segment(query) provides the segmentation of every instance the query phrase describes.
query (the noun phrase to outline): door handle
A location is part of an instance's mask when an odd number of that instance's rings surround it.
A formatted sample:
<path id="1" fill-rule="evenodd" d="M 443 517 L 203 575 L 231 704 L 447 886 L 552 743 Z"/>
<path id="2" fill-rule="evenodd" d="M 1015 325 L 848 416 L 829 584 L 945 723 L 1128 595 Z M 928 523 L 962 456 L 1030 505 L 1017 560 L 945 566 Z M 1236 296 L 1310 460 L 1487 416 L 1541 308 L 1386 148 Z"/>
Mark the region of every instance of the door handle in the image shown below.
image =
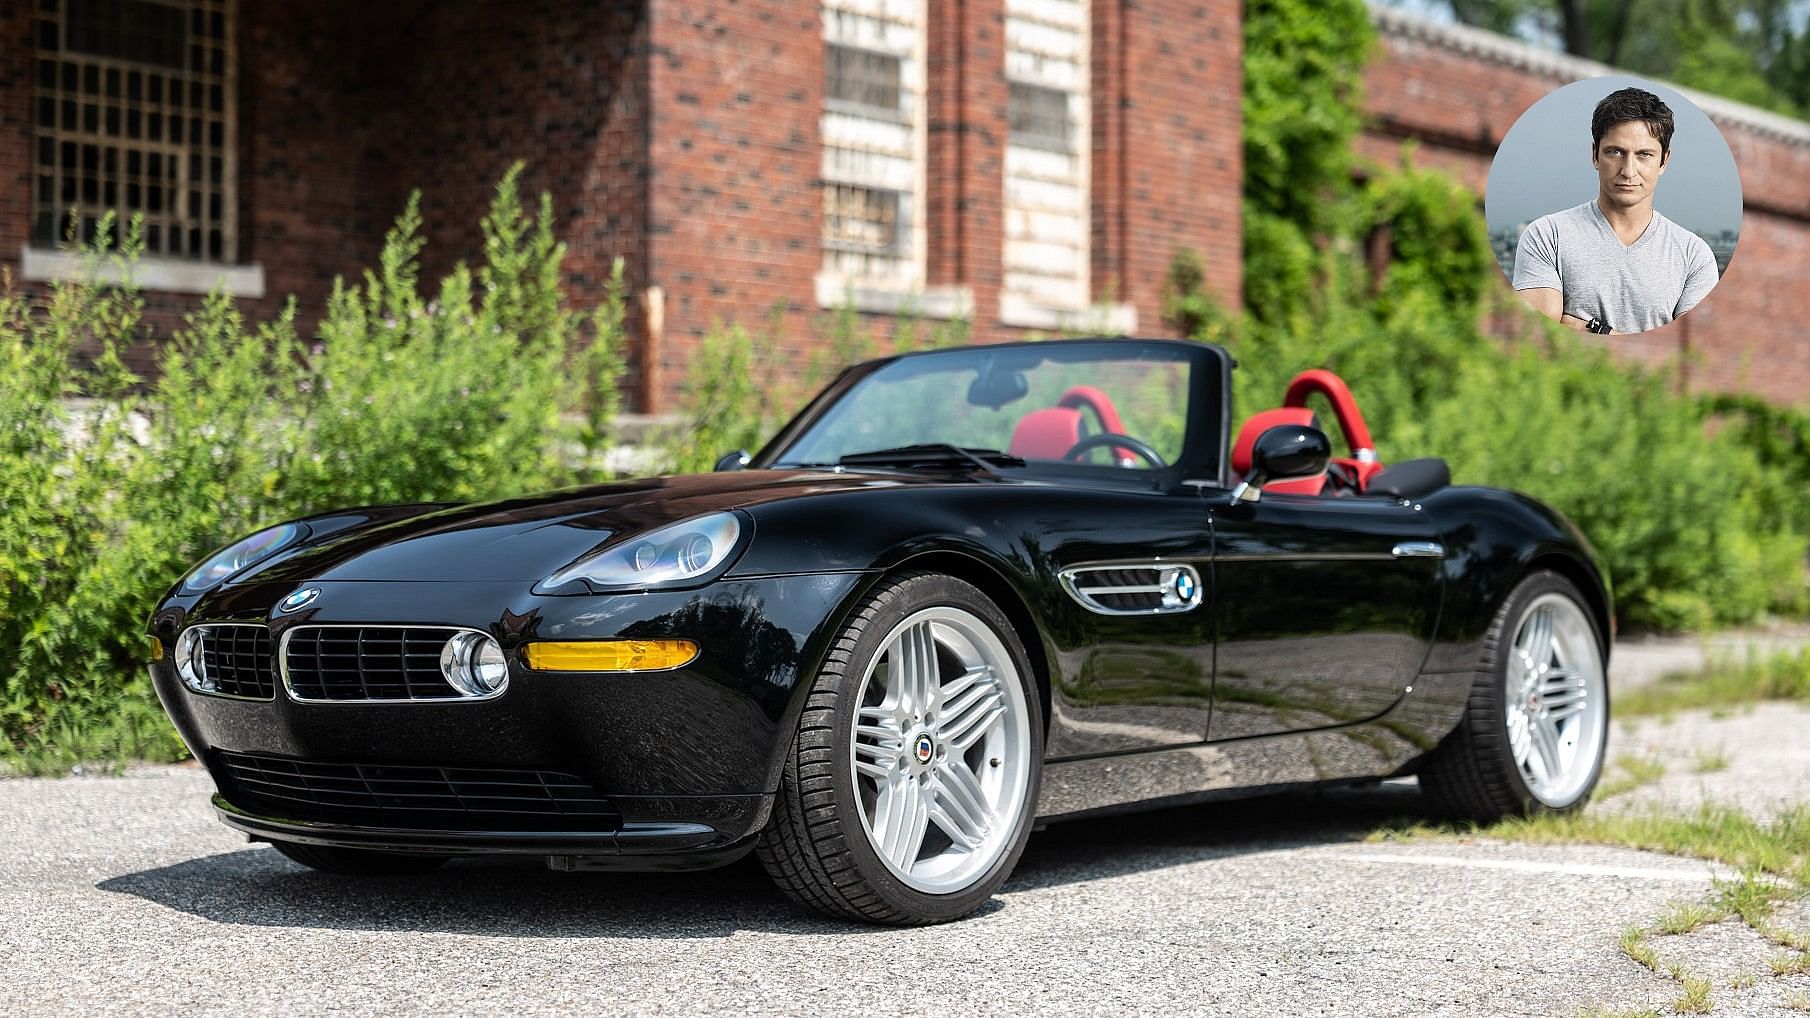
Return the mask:
<path id="1" fill-rule="evenodd" d="M 1441 543 L 1426 541 L 1411 541 L 1396 544 L 1392 550 L 1393 556 L 1397 558 L 1412 558 L 1416 557 L 1441 558 L 1445 557 L 1445 549 Z"/>

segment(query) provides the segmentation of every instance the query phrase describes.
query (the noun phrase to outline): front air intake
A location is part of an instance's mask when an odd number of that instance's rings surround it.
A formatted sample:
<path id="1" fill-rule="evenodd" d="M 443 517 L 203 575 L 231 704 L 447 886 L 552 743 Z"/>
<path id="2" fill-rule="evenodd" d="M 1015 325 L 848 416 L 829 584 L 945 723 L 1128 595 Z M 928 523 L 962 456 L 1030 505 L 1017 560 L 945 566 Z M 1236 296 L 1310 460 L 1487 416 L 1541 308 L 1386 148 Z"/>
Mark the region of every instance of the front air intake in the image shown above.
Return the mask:
<path id="1" fill-rule="evenodd" d="M 591 832 L 614 831 L 621 825 L 618 809 L 581 776 L 545 770 L 316 762 L 216 750 L 211 759 L 224 796 L 234 807 L 269 818 L 395 830 Z"/>

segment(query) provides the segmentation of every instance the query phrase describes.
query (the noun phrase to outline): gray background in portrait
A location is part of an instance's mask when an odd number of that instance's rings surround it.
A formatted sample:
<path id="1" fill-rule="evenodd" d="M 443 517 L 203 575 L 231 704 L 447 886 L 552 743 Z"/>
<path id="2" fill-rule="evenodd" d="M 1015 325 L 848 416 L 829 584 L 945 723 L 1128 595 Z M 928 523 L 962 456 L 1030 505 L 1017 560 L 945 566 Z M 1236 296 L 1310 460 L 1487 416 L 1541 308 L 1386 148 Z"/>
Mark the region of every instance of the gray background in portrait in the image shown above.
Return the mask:
<path id="1" fill-rule="evenodd" d="M 1580 205 L 1598 195 L 1598 178 L 1590 162 L 1590 118 L 1596 104 L 1609 93 L 1631 85 L 1658 95 L 1673 111 L 1675 127 L 1669 164 L 1654 191 L 1654 206 L 1669 218 L 1709 241 L 1720 271 L 1726 268 L 1738 236 L 1742 217 L 1741 186 L 1734 158 L 1719 130 L 1697 107 L 1671 88 L 1643 79 L 1620 74 L 1572 83 L 1540 99 L 1512 126 L 1498 149 L 1486 183 L 1485 215 L 1492 246 L 1505 274 L 1512 276 L 1514 247 L 1525 224 L 1545 214 Z"/>

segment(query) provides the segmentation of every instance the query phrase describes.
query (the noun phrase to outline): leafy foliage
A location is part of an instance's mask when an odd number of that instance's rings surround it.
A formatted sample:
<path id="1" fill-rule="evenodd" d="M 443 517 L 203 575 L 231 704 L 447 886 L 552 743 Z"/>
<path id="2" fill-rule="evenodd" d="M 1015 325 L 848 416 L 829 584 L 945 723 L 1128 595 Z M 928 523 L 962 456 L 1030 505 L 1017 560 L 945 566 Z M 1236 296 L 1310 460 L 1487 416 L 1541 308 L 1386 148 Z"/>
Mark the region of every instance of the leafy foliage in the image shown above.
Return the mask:
<path id="1" fill-rule="evenodd" d="M 263 525 L 320 510 L 362 503 L 483 499 L 582 480 L 597 474 L 587 458 L 607 431 L 621 367 L 623 304 L 620 268 L 599 310 L 582 316 L 568 308 L 558 280 L 562 255 L 546 198 L 532 218 L 522 208 L 514 170 L 500 184 L 484 225 L 485 258 L 475 271 L 457 266 L 428 297 L 418 276 L 420 218 L 412 198 L 363 283 L 335 286 L 315 344 L 305 346 L 296 335 L 293 305 L 271 321 L 249 325 L 227 296 L 212 295 L 162 350 L 161 371 L 142 391 L 118 355 L 143 337 L 142 302 L 133 289 L 76 282 L 55 284 L 41 308 L 6 286 L 0 297 L 0 468 L 10 480 L 0 506 L 0 642 L 15 649 L 0 669 L 0 759 L 28 769 L 53 769 L 80 760 L 177 757 L 183 752 L 148 687 L 145 615 L 160 593 L 206 552 Z M 130 229 L 119 247 L 89 246 L 86 257 L 129 269 L 138 249 Z"/>
<path id="2" fill-rule="evenodd" d="M 1810 468 L 1803 415 L 1733 396 L 1702 403 L 1673 392 L 1670 377 L 1620 365 L 1570 331 L 1536 316 L 1498 284 L 1475 198 L 1450 178 L 1410 167 L 1375 168 L 1361 185 L 1348 176 L 1329 180 L 1314 193 L 1327 208 L 1307 210 L 1273 181 L 1321 180 L 1330 167 L 1320 148 L 1348 151 L 1357 122 L 1322 112 L 1314 147 L 1264 141 L 1263 131 L 1297 100 L 1279 97 L 1294 80 L 1320 90 L 1315 103 L 1355 104 L 1343 82 L 1355 81 L 1366 47 L 1321 28 L 1363 19 L 1362 2 L 1333 4 L 1265 3 L 1248 8 L 1265 30 L 1247 32 L 1247 64 L 1246 119 L 1260 134 L 1246 149 L 1262 156 L 1247 182 L 1245 314 L 1229 326 L 1188 283 L 1200 277 L 1186 253 L 1176 256 L 1167 305 L 1203 339 L 1226 340 L 1240 362 L 1236 387 L 1243 411 L 1275 404 L 1296 371 L 1320 365 L 1340 372 L 1360 398 L 1384 460 L 1444 456 L 1460 483 L 1483 483 L 1527 491 L 1570 515 L 1608 560 L 1624 623 L 1671 629 L 1745 620 L 1769 610 L 1803 611 L 1807 520 L 1802 495 Z M 1374 277 L 1358 254 L 1366 246 L 1383 257 Z M 1479 328 L 1485 318 L 1509 332 L 1506 344 Z M 1714 434 L 1704 425 L 1708 412 L 1727 418 Z"/>
<path id="3" fill-rule="evenodd" d="M 1540 43 L 1555 39 L 1569 53 L 1794 116 L 1810 116 L 1810 25 L 1803 0 L 1446 0 L 1453 16 L 1464 23 Z"/>

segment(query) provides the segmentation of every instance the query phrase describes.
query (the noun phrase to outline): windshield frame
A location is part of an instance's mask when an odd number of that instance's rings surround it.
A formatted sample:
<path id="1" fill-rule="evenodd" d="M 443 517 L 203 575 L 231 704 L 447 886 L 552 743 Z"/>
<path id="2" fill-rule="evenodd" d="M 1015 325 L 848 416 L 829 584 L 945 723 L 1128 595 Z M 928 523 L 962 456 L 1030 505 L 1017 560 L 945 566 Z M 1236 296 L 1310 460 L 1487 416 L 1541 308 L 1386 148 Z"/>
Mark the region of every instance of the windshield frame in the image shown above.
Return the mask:
<path id="1" fill-rule="evenodd" d="M 834 379 L 749 460 L 748 469 L 789 469 L 786 465 L 774 466 L 818 423 L 831 413 L 846 395 L 870 375 L 903 360 L 930 359 L 977 352 L 1052 351 L 1059 347 L 1062 358 L 1084 359 L 1092 347 L 1114 359 L 1136 359 L 1135 348 L 1143 347 L 1163 358 L 1187 361 L 1189 372 L 1189 398 L 1181 453 L 1173 464 L 1158 470 L 1136 470 L 1099 464 L 1064 464 L 1033 460 L 1027 466 L 1003 468 L 1009 476 L 1056 477 L 1124 483 L 1128 481 L 1166 487 L 1189 481 L 1205 481 L 1224 488 L 1230 425 L 1232 357 L 1216 345 L 1190 341 L 1120 337 L 1052 340 L 991 344 L 915 352 L 871 360 L 850 366 Z"/>

